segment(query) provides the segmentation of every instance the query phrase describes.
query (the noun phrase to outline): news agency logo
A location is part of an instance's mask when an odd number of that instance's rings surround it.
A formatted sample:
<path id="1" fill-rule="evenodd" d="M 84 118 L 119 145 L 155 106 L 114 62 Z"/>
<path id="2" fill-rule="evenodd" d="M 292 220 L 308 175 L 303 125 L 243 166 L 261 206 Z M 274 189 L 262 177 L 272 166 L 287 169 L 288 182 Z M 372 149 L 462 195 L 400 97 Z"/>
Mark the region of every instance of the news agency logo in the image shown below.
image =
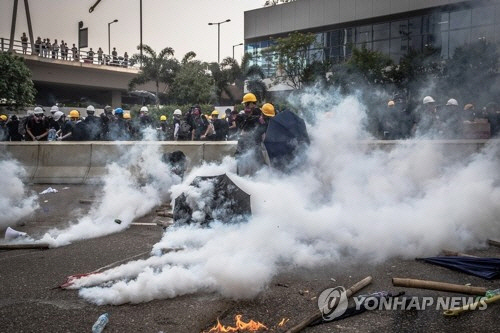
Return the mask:
<path id="1" fill-rule="evenodd" d="M 337 286 L 339 287 L 325 289 L 318 297 L 318 306 L 321 312 L 324 321 L 331 321 L 338 317 L 343 315 L 347 309 L 348 303 L 347 294 L 345 288 L 341 286 Z"/>

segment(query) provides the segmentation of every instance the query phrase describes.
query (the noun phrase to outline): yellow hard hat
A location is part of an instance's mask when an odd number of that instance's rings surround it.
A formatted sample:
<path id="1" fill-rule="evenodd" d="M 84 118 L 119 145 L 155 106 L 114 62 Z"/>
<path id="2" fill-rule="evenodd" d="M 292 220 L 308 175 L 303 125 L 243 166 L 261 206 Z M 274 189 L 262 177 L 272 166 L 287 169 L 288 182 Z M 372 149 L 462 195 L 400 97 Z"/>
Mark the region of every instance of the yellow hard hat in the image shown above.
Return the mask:
<path id="1" fill-rule="evenodd" d="M 72 118 L 79 118 L 80 116 L 79 112 L 76 110 L 71 110 L 69 114 L 69 117 Z"/>
<path id="2" fill-rule="evenodd" d="M 213 110 L 215 111 L 212 111 L 211 115 L 213 116 L 214 115 L 219 115 L 219 112 L 217 110 Z"/>
<path id="3" fill-rule="evenodd" d="M 126 112 L 128 113 L 124 113 L 123 116 L 124 119 L 131 119 L 131 117 L 130 113 Z"/>
<path id="4" fill-rule="evenodd" d="M 265 103 L 262 107 L 261 110 L 264 115 L 270 117 L 274 117 L 275 115 L 275 109 L 273 105 L 269 103 Z"/>
<path id="5" fill-rule="evenodd" d="M 1 116 L 0 114 L 0 119 L 3 121 L 7 121 L 7 116 L 2 114 Z"/>
<path id="6" fill-rule="evenodd" d="M 167 119 L 168 118 L 164 115 L 161 115 L 160 117 L 160 121 L 166 121 Z"/>
<path id="7" fill-rule="evenodd" d="M 257 102 L 257 100 L 256 96 L 252 93 L 248 93 L 244 95 L 242 103 L 253 102 Z"/>

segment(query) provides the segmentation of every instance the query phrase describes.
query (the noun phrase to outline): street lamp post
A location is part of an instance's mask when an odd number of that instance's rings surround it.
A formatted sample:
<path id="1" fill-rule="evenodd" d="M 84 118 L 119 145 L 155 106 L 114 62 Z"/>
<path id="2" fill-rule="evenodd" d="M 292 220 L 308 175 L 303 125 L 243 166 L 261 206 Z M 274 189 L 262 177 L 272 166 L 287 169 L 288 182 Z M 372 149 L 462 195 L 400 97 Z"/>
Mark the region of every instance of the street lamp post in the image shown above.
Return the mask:
<path id="1" fill-rule="evenodd" d="M 234 49 L 236 46 L 240 46 L 244 44 L 242 43 L 240 43 L 232 46 L 233 48 L 233 60 L 235 58 Z"/>
<path id="2" fill-rule="evenodd" d="M 220 63 L 220 25 L 224 23 L 229 22 L 232 20 L 228 19 L 227 20 L 219 22 L 213 23 L 208 23 L 208 25 L 217 25 L 218 27 L 218 63 Z"/>
<path id="3" fill-rule="evenodd" d="M 113 20 L 114 21 L 108 23 L 108 55 L 112 54 L 111 53 L 110 48 L 110 25 L 113 23 L 118 22 L 118 19 L 117 19 Z"/>

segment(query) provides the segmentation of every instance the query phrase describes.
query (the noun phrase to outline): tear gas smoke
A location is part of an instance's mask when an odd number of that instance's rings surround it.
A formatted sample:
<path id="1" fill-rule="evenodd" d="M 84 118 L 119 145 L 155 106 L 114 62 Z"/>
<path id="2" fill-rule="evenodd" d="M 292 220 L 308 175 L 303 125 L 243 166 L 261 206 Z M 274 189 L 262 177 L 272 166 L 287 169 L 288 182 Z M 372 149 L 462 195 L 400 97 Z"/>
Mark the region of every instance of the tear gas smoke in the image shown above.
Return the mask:
<path id="1" fill-rule="evenodd" d="M 63 246 L 77 240 L 99 237 L 124 230 L 129 227 L 135 218 L 145 215 L 162 202 L 170 199 L 168 189 L 174 184 L 180 182 L 180 177 L 170 171 L 170 166 L 164 163 L 157 144 L 151 142 L 134 145 L 130 151 L 124 153 L 120 161 L 111 163 L 107 167 L 107 175 L 104 179 L 102 194 L 97 205 L 92 207 L 88 214 L 71 223 L 67 229 L 54 229 L 47 232 L 39 241 L 48 243 L 53 247 Z M 146 138 L 150 138 L 154 132 L 145 131 Z M 122 220 L 121 224 L 114 223 L 116 219 Z"/>
<path id="2" fill-rule="evenodd" d="M 27 193 L 22 180 L 25 175 L 25 172 L 21 165 L 15 160 L 4 160 L 0 162 L 0 188 L 2 189 L 0 192 L 0 228 L 4 228 L 13 225 L 22 218 L 31 214 L 39 207 L 36 194 L 31 194 Z"/>
<path id="3" fill-rule="evenodd" d="M 195 225 L 179 226 L 168 229 L 159 243 L 154 246 L 149 259 L 130 262 L 102 273 L 81 278 L 75 282 L 73 288 L 81 288 L 80 295 L 88 301 L 98 304 L 116 304 L 144 302 L 160 298 L 169 298 L 193 292 L 216 292 L 231 298 L 252 298 L 264 289 L 281 267 L 292 266 L 310 267 L 348 260 L 356 262 L 379 262 L 394 256 L 409 258 L 434 254 L 444 246 L 463 250 L 476 246 L 492 235 L 500 235 L 500 198 L 499 149 L 496 142 L 491 142 L 479 153 L 452 156 L 440 143 L 415 139 L 402 142 L 389 150 L 360 143 L 359 139 L 370 137 L 361 128 L 366 116 L 364 107 L 352 96 L 344 99 L 322 96 L 322 107 L 317 109 L 317 122 L 308 128 L 312 143 L 299 168 L 287 176 L 271 169 L 262 169 L 252 177 L 239 177 L 234 174 L 235 162 L 229 158 L 219 165 L 209 164 L 193 170 L 183 183 L 172 187 L 172 197 L 192 191 L 188 186 L 195 176 L 208 176 L 226 172 L 235 183 L 251 195 L 253 215 L 248 223 L 234 224 L 212 223 L 210 228 L 202 228 Z M 164 248 L 182 248 L 182 251 L 163 253 Z M 318 97 L 303 95 L 304 100 Z"/>

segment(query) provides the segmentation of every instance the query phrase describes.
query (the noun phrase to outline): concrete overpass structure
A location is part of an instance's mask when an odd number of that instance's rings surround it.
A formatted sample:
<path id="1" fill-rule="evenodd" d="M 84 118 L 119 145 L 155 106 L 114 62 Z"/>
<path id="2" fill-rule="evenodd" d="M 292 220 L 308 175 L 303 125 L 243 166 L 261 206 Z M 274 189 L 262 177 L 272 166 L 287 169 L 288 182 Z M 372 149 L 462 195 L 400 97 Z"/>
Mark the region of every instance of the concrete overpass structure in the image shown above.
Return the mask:
<path id="1" fill-rule="evenodd" d="M 138 75 L 139 69 L 135 67 L 124 67 L 87 63 L 79 61 L 74 61 L 46 58 L 35 55 L 23 54 L 16 54 L 24 58 L 26 63 L 32 74 L 32 78 L 39 95 L 37 98 L 37 103 L 48 105 L 68 99 L 75 99 L 79 102 L 83 97 L 95 103 L 103 105 L 108 104 L 114 107 L 122 106 L 123 97 L 128 95 L 128 84 L 131 79 Z M 139 90 L 156 91 L 154 82 L 150 82 L 136 88 Z M 45 103 L 40 103 L 39 98 L 47 98 L 49 95 L 54 101 L 50 100 Z"/>

